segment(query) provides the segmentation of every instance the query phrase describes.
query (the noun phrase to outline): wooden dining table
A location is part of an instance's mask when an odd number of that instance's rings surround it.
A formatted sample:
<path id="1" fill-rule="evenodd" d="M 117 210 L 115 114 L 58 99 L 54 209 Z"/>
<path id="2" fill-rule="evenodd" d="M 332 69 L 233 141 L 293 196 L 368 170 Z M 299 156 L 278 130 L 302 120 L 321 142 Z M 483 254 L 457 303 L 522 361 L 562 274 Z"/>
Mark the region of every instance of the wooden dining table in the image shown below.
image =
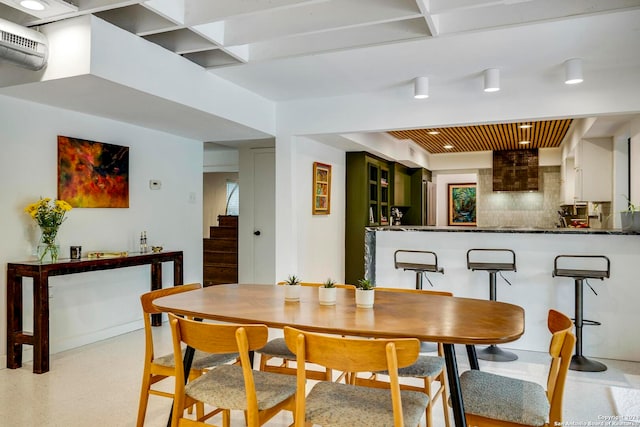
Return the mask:
<path id="1" fill-rule="evenodd" d="M 515 341 L 524 333 L 524 311 L 521 307 L 506 303 L 487 300 L 376 290 L 374 308 L 356 308 L 354 289 L 337 289 L 337 300 L 334 306 L 319 305 L 317 287 L 301 287 L 300 300 L 296 302 L 284 301 L 284 286 L 251 284 L 229 284 L 209 287 L 156 299 L 153 304 L 158 310 L 197 318 L 242 324 L 255 323 L 264 324 L 272 328 L 291 326 L 310 331 L 335 334 L 379 338 L 416 338 L 422 341 L 443 342 L 455 425 L 459 427 L 466 427 L 454 344 L 466 345 L 470 359 L 475 359 L 474 345 L 500 344 Z M 469 360 L 473 370 L 478 368 L 477 360 Z"/>

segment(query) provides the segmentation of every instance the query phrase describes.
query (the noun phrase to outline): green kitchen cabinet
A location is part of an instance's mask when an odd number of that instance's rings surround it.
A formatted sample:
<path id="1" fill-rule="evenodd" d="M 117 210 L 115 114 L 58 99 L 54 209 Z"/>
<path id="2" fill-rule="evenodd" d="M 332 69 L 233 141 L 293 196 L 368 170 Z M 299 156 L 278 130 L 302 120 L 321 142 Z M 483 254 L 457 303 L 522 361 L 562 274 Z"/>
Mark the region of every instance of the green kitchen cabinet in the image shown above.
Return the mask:
<path id="1" fill-rule="evenodd" d="M 394 163 L 392 169 L 393 172 L 392 177 L 393 185 L 392 206 L 399 207 L 411 207 L 411 194 L 412 190 L 411 171 L 412 170 L 403 165 L 398 163 Z"/>
<path id="2" fill-rule="evenodd" d="M 388 162 L 370 154 L 362 152 L 349 152 L 346 156 L 346 208 L 345 231 L 345 282 L 349 284 L 356 284 L 358 280 L 364 278 L 364 241 L 365 227 L 374 226 L 389 226 L 391 199 L 393 184 L 390 166 Z"/>

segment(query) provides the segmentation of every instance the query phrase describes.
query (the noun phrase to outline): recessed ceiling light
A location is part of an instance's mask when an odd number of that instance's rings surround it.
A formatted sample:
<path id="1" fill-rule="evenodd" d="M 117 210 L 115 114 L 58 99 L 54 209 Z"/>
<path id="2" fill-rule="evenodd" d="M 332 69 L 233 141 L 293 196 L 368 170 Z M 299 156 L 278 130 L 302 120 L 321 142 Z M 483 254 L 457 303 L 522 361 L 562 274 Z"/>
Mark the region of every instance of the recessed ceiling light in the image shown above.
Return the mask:
<path id="1" fill-rule="evenodd" d="M 522 145 L 526 145 L 530 144 L 530 141 L 524 140 L 522 141 L 520 141 L 519 144 Z"/>
<path id="2" fill-rule="evenodd" d="M 454 148 L 454 146 L 450 144 L 446 144 L 448 145 L 444 145 L 443 148 L 448 150 Z"/>
<path id="3" fill-rule="evenodd" d="M 20 3 L 21 6 L 27 9 L 37 11 L 41 11 L 45 9 L 47 5 L 45 1 L 39 0 L 21 0 Z"/>
<path id="4" fill-rule="evenodd" d="M 440 132 L 438 131 L 433 130 L 435 131 L 429 131 L 428 134 L 431 135 L 436 135 L 440 134 Z"/>
<path id="5" fill-rule="evenodd" d="M 520 127 L 518 128 L 525 129 L 532 128 L 532 125 L 530 124 L 522 124 L 518 126 Z"/>

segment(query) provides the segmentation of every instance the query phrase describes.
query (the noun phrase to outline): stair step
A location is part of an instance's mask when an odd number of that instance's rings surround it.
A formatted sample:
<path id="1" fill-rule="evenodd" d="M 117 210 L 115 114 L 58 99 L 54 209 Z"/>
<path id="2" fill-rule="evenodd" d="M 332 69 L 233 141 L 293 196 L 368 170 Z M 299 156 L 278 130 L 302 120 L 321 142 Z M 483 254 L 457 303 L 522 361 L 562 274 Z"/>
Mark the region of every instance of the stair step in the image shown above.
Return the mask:
<path id="1" fill-rule="evenodd" d="M 203 247 L 204 251 L 222 251 L 237 252 L 238 247 L 238 243 L 236 238 L 221 238 L 211 239 L 203 238 Z"/>
<path id="2" fill-rule="evenodd" d="M 237 252 L 219 251 L 204 251 L 203 256 L 203 262 L 205 265 L 214 264 L 228 264 L 237 265 L 238 260 L 238 256 Z"/>
<path id="3" fill-rule="evenodd" d="M 218 218 L 218 222 L 219 226 L 232 226 L 237 228 L 238 224 L 238 216 L 224 215 L 219 215 Z"/>
<path id="4" fill-rule="evenodd" d="M 237 266 L 221 265 L 204 265 L 203 270 L 203 278 L 205 283 L 211 282 L 220 283 L 237 283 L 238 277 Z"/>
<path id="5" fill-rule="evenodd" d="M 238 232 L 237 227 L 221 226 L 214 226 L 210 228 L 210 238 L 226 238 L 233 237 L 237 238 Z"/>

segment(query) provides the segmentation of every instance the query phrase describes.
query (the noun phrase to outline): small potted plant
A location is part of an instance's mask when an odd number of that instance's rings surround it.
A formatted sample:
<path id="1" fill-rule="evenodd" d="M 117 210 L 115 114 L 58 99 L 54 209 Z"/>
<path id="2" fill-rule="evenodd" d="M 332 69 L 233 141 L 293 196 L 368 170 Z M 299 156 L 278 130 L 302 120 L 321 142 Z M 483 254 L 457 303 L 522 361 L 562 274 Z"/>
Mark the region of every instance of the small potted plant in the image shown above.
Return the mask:
<path id="1" fill-rule="evenodd" d="M 628 205 L 628 209 L 621 212 L 621 227 L 623 231 L 640 231 L 640 206 L 635 205 L 627 198 Z"/>
<path id="2" fill-rule="evenodd" d="M 319 297 L 319 301 L 320 305 L 336 305 L 336 291 L 335 282 L 329 277 L 322 285 L 322 286 L 318 288 Z"/>
<path id="3" fill-rule="evenodd" d="M 375 294 L 374 292 L 375 284 L 368 279 L 359 279 L 356 286 L 356 290 L 355 294 L 356 298 L 356 306 L 362 308 L 372 308 L 374 304 Z"/>
<path id="4" fill-rule="evenodd" d="M 299 301 L 300 297 L 300 281 L 296 275 L 290 275 L 284 283 L 285 285 L 285 301 Z"/>

